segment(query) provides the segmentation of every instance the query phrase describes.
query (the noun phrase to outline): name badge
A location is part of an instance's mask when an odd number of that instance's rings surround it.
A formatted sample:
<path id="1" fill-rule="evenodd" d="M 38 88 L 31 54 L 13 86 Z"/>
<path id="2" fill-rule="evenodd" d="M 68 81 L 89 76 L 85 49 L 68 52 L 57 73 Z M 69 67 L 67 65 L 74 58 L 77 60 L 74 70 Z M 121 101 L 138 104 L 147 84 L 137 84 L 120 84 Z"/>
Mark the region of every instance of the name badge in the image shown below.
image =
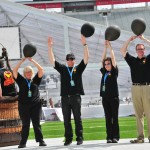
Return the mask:
<path id="1" fill-rule="evenodd" d="M 28 92 L 28 97 L 32 97 L 32 93 L 30 89 Z"/>
<path id="2" fill-rule="evenodd" d="M 70 82 L 71 86 L 75 86 L 74 80 L 71 80 Z"/>
<path id="3" fill-rule="evenodd" d="M 102 91 L 105 92 L 105 85 L 102 86 Z"/>

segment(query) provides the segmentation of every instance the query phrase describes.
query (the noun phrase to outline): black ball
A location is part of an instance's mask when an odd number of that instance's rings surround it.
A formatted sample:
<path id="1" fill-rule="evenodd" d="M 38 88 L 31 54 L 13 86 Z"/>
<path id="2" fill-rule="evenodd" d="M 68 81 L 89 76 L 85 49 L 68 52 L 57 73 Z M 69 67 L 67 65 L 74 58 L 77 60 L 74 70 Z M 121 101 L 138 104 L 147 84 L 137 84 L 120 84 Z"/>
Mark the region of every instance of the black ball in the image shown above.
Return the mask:
<path id="1" fill-rule="evenodd" d="M 121 32 L 119 27 L 116 25 L 111 25 L 113 26 L 109 26 L 105 31 L 105 40 L 112 41 L 113 41 L 119 38 Z"/>
<path id="2" fill-rule="evenodd" d="M 136 19 L 132 21 L 131 28 L 134 34 L 138 36 L 144 33 L 144 32 L 146 28 L 146 24 L 144 20 L 145 19 L 140 18 L 138 19 Z"/>
<path id="3" fill-rule="evenodd" d="M 81 34 L 85 36 L 86 37 L 90 37 L 94 34 L 95 30 L 94 26 L 88 23 L 86 23 L 82 25 L 81 30 Z"/>
<path id="4" fill-rule="evenodd" d="M 23 49 L 23 53 L 25 57 L 30 57 L 34 56 L 37 50 L 36 47 L 30 44 L 26 44 Z"/>

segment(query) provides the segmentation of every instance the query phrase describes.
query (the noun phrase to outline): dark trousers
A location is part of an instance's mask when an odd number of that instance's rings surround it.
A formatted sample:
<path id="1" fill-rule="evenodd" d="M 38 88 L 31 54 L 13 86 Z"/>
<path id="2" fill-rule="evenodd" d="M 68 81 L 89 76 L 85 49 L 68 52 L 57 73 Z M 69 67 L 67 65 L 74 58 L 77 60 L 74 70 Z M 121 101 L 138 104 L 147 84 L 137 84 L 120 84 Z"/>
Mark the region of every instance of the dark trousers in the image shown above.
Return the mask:
<path id="1" fill-rule="evenodd" d="M 106 122 L 106 131 L 107 135 L 106 139 L 108 139 L 106 140 L 116 138 L 118 141 L 120 137 L 119 127 L 118 118 L 119 101 L 119 98 L 117 97 L 109 98 L 103 97 L 102 100 L 102 102 L 104 110 Z"/>
<path id="2" fill-rule="evenodd" d="M 41 102 L 39 102 L 35 104 L 20 104 L 20 102 L 18 107 L 19 111 L 19 114 L 22 121 L 22 125 L 21 138 L 21 142 L 19 143 L 24 144 L 26 144 L 28 138 L 30 126 L 30 119 L 32 122 L 35 135 L 36 142 L 40 142 L 43 141 L 43 137 L 41 129 L 40 120 L 41 113 L 42 109 L 42 105 Z"/>
<path id="3" fill-rule="evenodd" d="M 71 110 L 72 112 L 74 117 L 75 125 L 76 140 L 78 141 L 79 140 L 83 140 L 83 130 L 81 116 L 81 99 L 80 95 L 76 95 L 72 96 L 63 96 L 61 100 L 62 104 L 62 111 L 64 119 L 65 134 L 64 135 L 66 139 L 67 140 L 71 141 L 73 138 L 73 132 L 71 122 Z"/>

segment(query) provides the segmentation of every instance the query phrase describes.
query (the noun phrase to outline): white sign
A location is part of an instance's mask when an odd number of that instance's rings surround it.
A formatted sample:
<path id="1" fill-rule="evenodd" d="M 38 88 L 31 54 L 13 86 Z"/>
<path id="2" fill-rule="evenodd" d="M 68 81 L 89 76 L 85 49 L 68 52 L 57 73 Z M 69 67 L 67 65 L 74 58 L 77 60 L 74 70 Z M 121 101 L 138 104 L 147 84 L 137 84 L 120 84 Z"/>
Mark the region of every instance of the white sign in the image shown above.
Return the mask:
<path id="1" fill-rule="evenodd" d="M 4 48 L 2 47 L 6 48 L 6 51 L 7 49 L 9 59 L 19 59 L 21 58 L 20 51 L 19 33 L 19 27 L 0 27 L 0 49 Z M 0 54 L 1 56 L 1 52 Z"/>

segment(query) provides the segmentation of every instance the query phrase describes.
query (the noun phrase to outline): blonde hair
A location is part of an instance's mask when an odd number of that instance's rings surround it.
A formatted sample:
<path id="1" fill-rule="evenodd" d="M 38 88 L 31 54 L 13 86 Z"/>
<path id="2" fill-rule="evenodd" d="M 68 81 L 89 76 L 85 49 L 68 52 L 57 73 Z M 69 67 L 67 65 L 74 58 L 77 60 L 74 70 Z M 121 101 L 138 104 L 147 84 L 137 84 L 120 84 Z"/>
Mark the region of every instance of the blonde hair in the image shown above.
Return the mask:
<path id="1" fill-rule="evenodd" d="M 26 66 L 23 70 L 23 74 L 25 78 L 25 73 L 28 72 L 32 72 L 32 78 L 34 74 L 33 68 L 30 66 Z"/>

